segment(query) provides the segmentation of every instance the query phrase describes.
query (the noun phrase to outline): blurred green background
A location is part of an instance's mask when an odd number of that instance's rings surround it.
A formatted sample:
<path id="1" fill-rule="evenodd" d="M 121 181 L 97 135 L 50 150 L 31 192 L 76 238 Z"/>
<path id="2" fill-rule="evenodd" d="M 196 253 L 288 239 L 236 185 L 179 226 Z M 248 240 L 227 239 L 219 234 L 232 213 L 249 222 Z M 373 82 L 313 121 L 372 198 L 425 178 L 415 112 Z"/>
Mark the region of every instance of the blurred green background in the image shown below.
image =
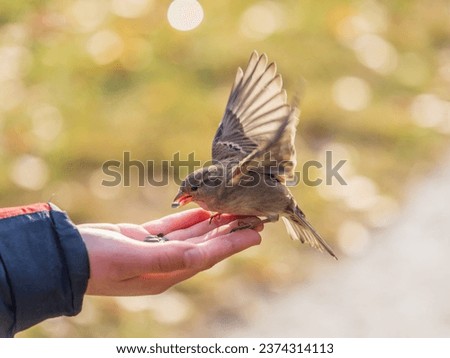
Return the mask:
<path id="1" fill-rule="evenodd" d="M 102 164 L 108 160 L 122 160 L 124 151 L 129 151 L 133 160 L 170 160 L 177 151 L 184 158 L 193 151 L 199 160 L 209 160 L 211 141 L 222 115 L 237 67 L 245 66 L 252 51 L 266 52 L 277 64 L 291 99 L 300 79 L 303 84 L 301 120 L 297 140 L 299 166 L 309 160 L 323 161 L 327 150 L 333 151 L 333 160 L 347 159 L 341 173 L 349 185 L 297 186 L 292 190 L 312 223 L 335 248 L 342 259 L 360 254 L 367 248 L 371 230 L 391 224 L 400 208 L 405 184 L 414 177 L 424 176 L 447 146 L 450 129 L 450 6 L 447 0 L 359 1 L 306 0 L 254 1 L 200 1 L 205 15 L 201 25 L 191 31 L 177 31 L 166 20 L 170 1 L 142 0 L 56 0 L 24 1 L 0 0 L 0 206 L 15 206 L 50 199 L 69 213 L 74 222 L 144 222 L 173 212 L 170 206 L 177 185 L 139 187 L 135 170 L 130 187 L 102 187 Z M 131 298 L 86 297 L 83 311 L 78 317 L 52 319 L 21 333 L 20 337 L 160 337 L 209 336 L 223 322 L 245 322 L 259 296 L 280 294 L 291 285 L 304 280 L 328 258 L 288 238 L 281 223 L 266 226 L 263 243 L 158 296 Z M 323 178 L 324 172 L 318 171 L 313 174 Z"/>

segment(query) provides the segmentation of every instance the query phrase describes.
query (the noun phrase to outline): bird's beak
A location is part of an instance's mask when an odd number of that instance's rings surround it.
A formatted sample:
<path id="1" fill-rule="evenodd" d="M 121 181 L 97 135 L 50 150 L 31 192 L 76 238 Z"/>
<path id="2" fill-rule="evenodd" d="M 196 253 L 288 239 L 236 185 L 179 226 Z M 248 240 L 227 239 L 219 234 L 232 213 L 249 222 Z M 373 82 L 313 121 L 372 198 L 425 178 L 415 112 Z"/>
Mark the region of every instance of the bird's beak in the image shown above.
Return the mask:
<path id="1" fill-rule="evenodd" d="M 177 194 L 172 203 L 172 208 L 177 208 L 187 204 L 192 201 L 192 196 L 186 193 L 184 193 L 180 190 Z"/>

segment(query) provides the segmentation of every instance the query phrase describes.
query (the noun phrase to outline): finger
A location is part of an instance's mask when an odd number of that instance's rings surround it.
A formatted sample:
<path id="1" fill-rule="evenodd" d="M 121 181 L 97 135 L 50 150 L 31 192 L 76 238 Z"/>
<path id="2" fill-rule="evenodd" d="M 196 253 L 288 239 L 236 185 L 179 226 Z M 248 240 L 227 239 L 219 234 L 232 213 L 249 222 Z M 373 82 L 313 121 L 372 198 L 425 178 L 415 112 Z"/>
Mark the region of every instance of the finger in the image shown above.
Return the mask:
<path id="1" fill-rule="evenodd" d="M 171 242 L 164 244 L 150 244 L 140 241 L 131 239 L 117 232 L 95 228 L 80 228 L 80 233 L 87 248 L 89 259 L 91 263 L 91 277 L 97 278 L 94 281 L 96 290 L 102 289 L 98 284 L 102 282 L 101 277 L 109 276 L 117 282 L 125 280 L 147 273 L 165 273 L 179 270 L 185 267 L 183 254 L 195 245 L 177 241 Z M 108 267 L 105 272 L 105 265 Z"/>
<path id="2" fill-rule="evenodd" d="M 189 250 L 184 254 L 185 266 L 187 268 L 202 270 L 212 267 L 217 263 L 228 257 L 252 246 L 260 244 L 261 238 L 257 231 L 246 229 L 244 230 L 217 236 L 208 240 L 204 243 L 198 244 L 193 248 Z"/>
<path id="3" fill-rule="evenodd" d="M 205 242 L 198 244 L 191 243 L 184 241 L 171 241 L 164 243 L 156 243 L 151 245 L 137 241 L 122 242 L 123 247 L 119 250 L 121 254 L 114 257 L 113 265 L 116 270 L 118 276 L 125 278 L 129 278 L 147 273 L 164 273 L 186 269 L 203 270 L 212 266 L 223 259 L 249 247 L 260 243 L 261 237 L 256 231 L 248 229 L 216 237 Z"/>
<path id="4" fill-rule="evenodd" d="M 250 228 L 259 232 L 263 230 L 264 226 L 264 224 L 262 220 L 258 217 L 254 216 L 248 216 L 246 217 L 239 217 L 238 220 L 238 226 L 242 226 L 251 225 L 251 227 Z"/>
<path id="5" fill-rule="evenodd" d="M 143 241 L 148 235 L 149 237 L 149 233 L 143 226 L 134 224 L 125 223 L 117 224 L 118 228 L 119 227 L 121 233 L 126 236 L 133 239 Z"/>
<path id="6" fill-rule="evenodd" d="M 181 212 L 164 217 L 163 218 L 147 222 L 142 225 L 148 232 L 156 235 L 160 233 L 167 234 L 171 232 L 189 227 L 207 219 L 211 216 L 210 212 L 204 210 L 200 208 L 196 209 L 193 209 Z"/>
<path id="7" fill-rule="evenodd" d="M 173 241 L 157 243 L 150 243 L 131 240 L 123 245 L 117 251 L 121 251 L 120 255 L 115 256 L 112 264 L 115 268 L 118 276 L 122 279 L 130 278 L 141 275 L 145 273 L 167 273 L 187 268 L 184 261 L 184 253 L 196 245 L 179 241 Z"/>
<path id="8" fill-rule="evenodd" d="M 251 229 L 258 232 L 262 231 L 263 225 L 260 219 L 255 217 L 248 217 L 244 218 L 241 218 L 237 220 L 231 221 L 230 223 L 222 225 L 218 227 L 213 229 L 205 234 L 190 238 L 185 241 L 197 244 L 216 238 L 216 237 L 225 235 L 231 233 L 233 229 L 247 224 L 251 224 L 256 227 Z"/>
<path id="9" fill-rule="evenodd" d="M 179 230 L 174 231 L 169 234 L 165 235 L 169 240 L 184 240 L 192 238 L 201 236 L 222 226 L 228 224 L 237 218 L 233 215 L 223 214 L 218 217 L 213 218 L 212 220 L 209 218 L 192 226 Z"/>

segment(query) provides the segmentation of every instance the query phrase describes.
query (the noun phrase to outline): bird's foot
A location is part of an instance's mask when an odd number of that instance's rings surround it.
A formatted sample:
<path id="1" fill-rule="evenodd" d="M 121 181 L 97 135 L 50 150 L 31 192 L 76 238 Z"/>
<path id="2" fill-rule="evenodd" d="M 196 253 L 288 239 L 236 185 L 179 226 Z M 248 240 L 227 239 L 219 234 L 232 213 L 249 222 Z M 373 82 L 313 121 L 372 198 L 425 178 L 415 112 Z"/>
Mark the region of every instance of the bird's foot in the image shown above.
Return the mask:
<path id="1" fill-rule="evenodd" d="M 163 233 L 160 233 L 156 235 L 149 235 L 145 237 L 144 242 L 155 243 L 159 243 L 169 241 L 169 239 L 165 237 Z"/>
<path id="2" fill-rule="evenodd" d="M 232 229 L 230 232 L 231 233 L 241 230 L 249 229 L 253 229 L 254 227 L 254 225 L 250 224 L 244 224 L 246 225 L 241 225 Z"/>
<path id="3" fill-rule="evenodd" d="M 230 231 L 230 233 L 235 232 L 241 230 L 250 229 L 254 229 L 267 221 L 265 220 L 261 220 L 260 218 L 256 217 L 247 217 L 244 219 L 238 220 L 238 226 L 234 228 Z"/>
<path id="4" fill-rule="evenodd" d="M 234 228 L 230 231 L 231 233 L 236 231 L 248 229 L 255 229 L 259 227 L 262 227 L 263 224 L 278 221 L 279 217 L 279 215 L 269 215 L 263 220 L 262 220 L 258 217 L 247 217 L 238 221 L 238 226 Z"/>
<path id="5" fill-rule="evenodd" d="M 216 214 L 212 214 L 209 219 L 209 224 L 211 224 L 213 220 L 219 220 L 221 215 L 221 213 L 214 213 Z"/>

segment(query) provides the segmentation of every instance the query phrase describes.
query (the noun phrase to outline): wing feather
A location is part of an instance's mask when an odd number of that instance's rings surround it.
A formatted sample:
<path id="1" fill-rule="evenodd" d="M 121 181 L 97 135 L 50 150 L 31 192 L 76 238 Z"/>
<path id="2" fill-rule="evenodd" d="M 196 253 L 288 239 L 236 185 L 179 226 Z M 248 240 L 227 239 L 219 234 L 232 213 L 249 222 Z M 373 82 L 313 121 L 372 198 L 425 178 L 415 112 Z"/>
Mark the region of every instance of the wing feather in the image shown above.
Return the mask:
<path id="1" fill-rule="evenodd" d="M 254 50 L 245 69 L 238 68 L 223 118 L 213 140 L 212 155 L 214 161 L 232 162 L 244 170 L 249 161 L 260 162 L 263 170 L 265 169 L 267 155 L 270 151 L 270 159 L 283 163 L 276 174 L 292 176 L 296 161 L 296 156 L 294 142 L 299 111 L 288 104 L 281 75 L 277 73 L 277 68 L 275 63 L 268 64 L 268 57 L 264 54 L 260 55 Z"/>

